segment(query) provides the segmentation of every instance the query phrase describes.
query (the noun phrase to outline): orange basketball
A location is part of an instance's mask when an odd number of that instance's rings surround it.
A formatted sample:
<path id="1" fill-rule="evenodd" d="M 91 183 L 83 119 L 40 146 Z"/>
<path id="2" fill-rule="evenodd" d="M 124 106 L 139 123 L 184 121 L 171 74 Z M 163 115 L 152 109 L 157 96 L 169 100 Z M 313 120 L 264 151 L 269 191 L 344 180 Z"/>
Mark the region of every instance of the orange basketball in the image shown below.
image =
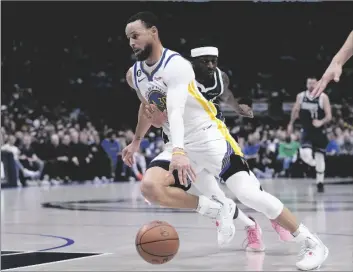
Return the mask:
<path id="1" fill-rule="evenodd" d="M 141 227 L 136 236 L 135 244 L 138 252 L 141 257 L 147 262 L 154 264 L 162 264 L 172 260 L 178 251 L 179 247 L 179 237 L 174 227 L 166 222 L 162 221 L 153 221 Z"/>

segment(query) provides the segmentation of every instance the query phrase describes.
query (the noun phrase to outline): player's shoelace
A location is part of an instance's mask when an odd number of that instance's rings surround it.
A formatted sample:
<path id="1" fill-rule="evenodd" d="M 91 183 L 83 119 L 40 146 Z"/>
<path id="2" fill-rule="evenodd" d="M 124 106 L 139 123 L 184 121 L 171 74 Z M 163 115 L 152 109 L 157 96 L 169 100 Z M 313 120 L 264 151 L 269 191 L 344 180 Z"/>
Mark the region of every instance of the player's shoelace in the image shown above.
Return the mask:
<path id="1" fill-rule="evenodd" d="M 260 244 L 260 242 L 257 228 L 256 229 L 256 226 L 252 227 L 247 227 L 246 232 L 247 230 L 247 237 L 244 241 L 242 246 L 244 247 L 242 248 L 246 248 L 248 245 L 258 243 L 256 244 Z"/>

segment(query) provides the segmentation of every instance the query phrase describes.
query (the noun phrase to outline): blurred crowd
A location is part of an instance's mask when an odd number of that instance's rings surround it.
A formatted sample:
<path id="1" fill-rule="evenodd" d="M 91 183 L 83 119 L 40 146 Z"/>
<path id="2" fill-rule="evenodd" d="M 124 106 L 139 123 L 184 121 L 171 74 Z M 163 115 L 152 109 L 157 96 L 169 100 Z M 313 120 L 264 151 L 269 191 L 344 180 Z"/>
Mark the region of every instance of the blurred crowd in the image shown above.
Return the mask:
<path id="1" fill-rule="evenodd" d="M 151 130 L 141 144 L 140 150 L 135 156 L 135 165 L 130 169 L 122 163 L 121 150 L 132 141 L 134 134 L 132 129 L 115 130 L 104 124 L 100 124 L 101 129 L 91 122 L 89 116 L 78 109 L 69 112 L 63 105 L 50 111 L 44 106 L 36 108 L 30 89 L 16 88 L 7 104 L 3 104 L 1 110 L 1 152 L 11 152 L 14 156 L 18 168 L 20 181 L 25 187 L 28 179 L 55 181 L 66 183 L 73 181 L 83 182 L 89 180 L 115 181 L 140 180 L 149 162 L 163 150 L 163 141 L 160 130 L 156 129 Z M 236 137 L 251 167 L 259 178 L 267 178 L 281 176 L 295 176 L 295 165 L 299 163 L 298 150 L 300 146 L 300 123 L 292 135 L 288 135 L 284 126 L 275 122 L 270 125 L 260 118 L 251 119 L 235 118 L 227 121 L 231 134 Z M 326 129 L 329 140 L 327 151 L 328 156 L 353 155 L 353 127 L 346 122 L 353 119 L 353 107 L 343 104 L 338 107 L 333 106 L 333 120 Z"/>

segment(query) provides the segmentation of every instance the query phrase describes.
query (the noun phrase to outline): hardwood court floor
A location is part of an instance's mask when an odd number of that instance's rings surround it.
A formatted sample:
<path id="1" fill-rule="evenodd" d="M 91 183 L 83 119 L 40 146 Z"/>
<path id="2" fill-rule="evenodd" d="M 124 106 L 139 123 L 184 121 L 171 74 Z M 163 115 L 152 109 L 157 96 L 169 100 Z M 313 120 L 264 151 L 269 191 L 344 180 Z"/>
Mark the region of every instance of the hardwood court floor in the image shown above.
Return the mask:
<path id="1" fill-rule="evenodd" d="M 211 271 L 291 271 L 296 270 L 295 263 L 300 246 L 291 243 L 287 244 L 280 242 L 269 221 L 262 215 L 239 204 L 243 211 L 256 218 L 262 227 L 266 249 L 266 253 L 246 253 L 241 246 L 245 237 L 244 227 L 241 222 L 236 223 L 237 230 L 236 237 L 229 247 L 221 250 L 217 247 L 215 226 L 209 220 L 189 211 L 179 211 L 147 206 L 138 196 L 138 184 L 114 183 L 114 184 L 70 186 L 34 187 L 23 189 L 6 189 L 1 191 L 1 268 L 17 271 L 198 271 L 206 270 Z M 281 199 L 312 231 L 317 233 L 330 250 L 330 254 L 321 271 L 353 271 L 353 185 L 327 185 L 325 194 L 319 195 L 310 180 L 284 180 L 278 179 L 262 181 L 263 188 Z M 156 219 L 167 221 L 176 227 L 180 237 L 180 250 L 175 259 L 168 263 L 160 266 L 148 264 L 141 259 L 135 250 L 134 239 L 139 228 L 145 223 Z M 224 187 L 229 196 L 229 191 Z"/>

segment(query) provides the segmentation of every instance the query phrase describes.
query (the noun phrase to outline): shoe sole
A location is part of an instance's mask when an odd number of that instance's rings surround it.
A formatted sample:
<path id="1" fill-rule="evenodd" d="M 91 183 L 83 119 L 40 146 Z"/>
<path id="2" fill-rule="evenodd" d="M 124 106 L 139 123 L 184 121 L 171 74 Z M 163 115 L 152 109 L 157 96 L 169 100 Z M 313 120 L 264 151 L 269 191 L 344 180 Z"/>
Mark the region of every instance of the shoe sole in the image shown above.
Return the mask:
<path id="1" fill-rule="evenodd" d="M 260 249 L 256 249 L 248 247 L 246 248 L 246 252 L 263 252 L 267 249 L 264 247 Z"/>

